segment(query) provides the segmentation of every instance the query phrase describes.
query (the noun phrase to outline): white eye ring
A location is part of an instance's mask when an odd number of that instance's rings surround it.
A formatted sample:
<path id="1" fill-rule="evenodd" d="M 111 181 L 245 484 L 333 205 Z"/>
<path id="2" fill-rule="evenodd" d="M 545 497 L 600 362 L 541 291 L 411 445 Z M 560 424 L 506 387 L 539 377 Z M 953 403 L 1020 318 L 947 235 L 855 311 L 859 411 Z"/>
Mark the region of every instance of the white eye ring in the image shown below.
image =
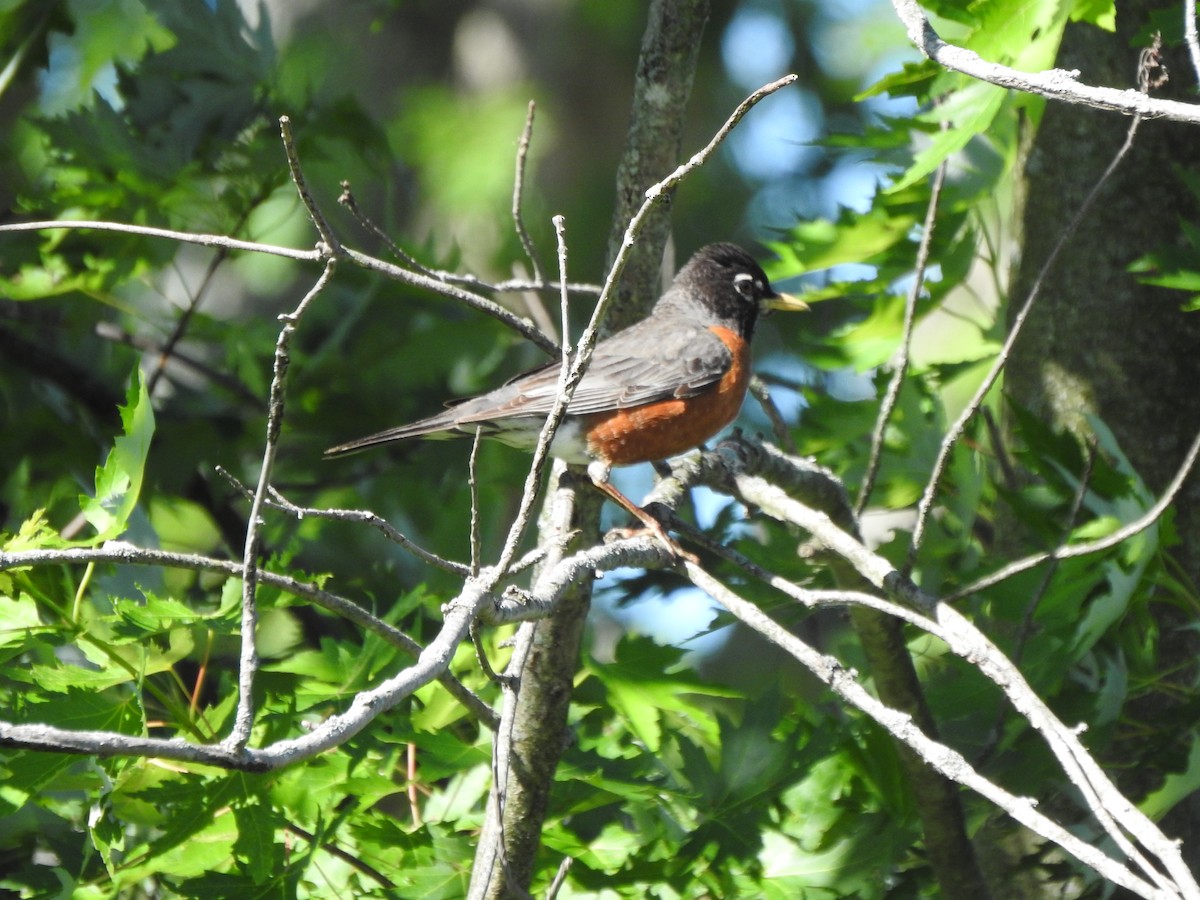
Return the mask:
<path id="1" fill-rule="evenodd" d="M 735 289 L 743 296 L 749 298 L 754 296 L 757 286 L 752 275 L 748 273 L 740 273 L 734 276 L 733 282 Z"/>

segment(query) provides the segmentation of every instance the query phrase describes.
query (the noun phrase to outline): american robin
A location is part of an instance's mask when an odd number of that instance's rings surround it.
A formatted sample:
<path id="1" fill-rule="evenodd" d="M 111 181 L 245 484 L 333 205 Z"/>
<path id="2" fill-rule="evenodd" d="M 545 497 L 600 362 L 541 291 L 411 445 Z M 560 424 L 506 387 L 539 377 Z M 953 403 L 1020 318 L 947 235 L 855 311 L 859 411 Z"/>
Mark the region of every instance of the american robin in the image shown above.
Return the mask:
<path id="1" fill-rule="evenodd" d="M 739 412 L 750 378 L 750 343 L 759 314 L 775 309 L 805 310 L 805 302 L 773 290 L 761 267 L 739 246 L 717 242 L 701 249 L 688 261 L 646 318 L 600 341 L 553 440 L 550 453 L 571 463 L 585 464 L 595 485 L 656 533 L 672 551 L 683 556 L 658 522 L 608 482 L 611 467 L 663 459 L 693 449 L 731 422 Z M 521 449 L 532 449 L 556 396 L 561 364 L 554 362 L 529 372 L 488 393 L 455 404 L 439 414 L 330 448 L 325 455 L 334 456 L 413 437 L 441 438 L 479 433 Z"/>

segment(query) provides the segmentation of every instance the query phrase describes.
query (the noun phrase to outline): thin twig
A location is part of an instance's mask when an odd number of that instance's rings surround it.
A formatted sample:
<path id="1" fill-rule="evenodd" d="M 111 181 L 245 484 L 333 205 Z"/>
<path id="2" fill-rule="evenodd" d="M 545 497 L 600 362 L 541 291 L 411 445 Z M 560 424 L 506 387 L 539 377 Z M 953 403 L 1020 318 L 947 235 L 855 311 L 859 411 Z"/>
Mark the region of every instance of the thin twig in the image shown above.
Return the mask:
<path id="1" fill-rule="evenodd" d="M 320 261 L 324 255 L 318 250 L 303 250 L 237 239 L 222 235 L 185 232 L 161 228 L 95 220 L 39 220 L 27 222 L 0 224 L 0 233 L 52 230 L 92 230 L 125 233 L 148 237 L 157 237 L 182 243 L 275 255 L 299 261 Z"/>
<path id="2" fill-rule="evenodd" d="M 471 625 L 469 635 L 476 653 L 476 658 L 481 670 L 488 679 L 495 684 L 502 685 L 506 683 L 506 677 L 497 673 L 491 664 L 482 640 L 480 620 L 476 619 Z"/>
<path id="3" fill-rule="evenodd" d="M 561 344 L 563 349 L 564 369 L 566 368 L 565 361 L 570 355 L 572 351 L 570 339 L 570 295 L 567 271 L 568 251 L 565 232 L 565 220 L 563 216 L 559 215 L 552 218 L 556 239 L 557 264 L 559 275 L 559 299 Z"/>
<path id="4" fill-rule="evenodd" d="M 788 425 L 778 407 L 774 402 L 770 394 L 769 388 L 763 379 L 756 375 L 750 379 L 749 391 L 757 401 L 770 422 L 775 442 L 787 453 L 795 453 L 795 443 Z"/>
<path id="5" fill-rule="evenodd" d="M 546 895 L 546 900 L 554 900 L 565 883 L 568 874 L 572 866 L 574 861 L 572 857 L 565 857 L 561 860 L 555 876 L 547 890 Z"/>
<path id="6" fill-rule="evenodd" d="M 442 280 L 441 273 L 431 276 L 412 271 L 344 246 L 342 252 L 346 259 L 361 267 L 378 273 L 410 286 L 430 291 L 463 303 L 500 321 L 552 356 L 559 356 L 559 346 L 530 322 L 497 303 L 461 287 L 449 280 Z"/>
<path id="7" fill-rule="evenodd" d="M 543 293 L 557 293 L 560 288 L 559 281 L 537 281 L 527 278 L 514 277 L 491 283 L 484 282 L 478 278 L 438 272 L 449 282 L 460 282 L 466 284 L 475 284 L 498 293 L 532 292 Z M 574 282 L 569 285 L 570 293 L 591 296 L 599 296 L 603 289 L 602 285 L 585 282 Z"/>
<path id="8" fill-rule="evenodd" d="M 301 506 L 292 502 L 275 487 L 271 485 L 265 506 L 290 514 L 298 519 L 311 518 L 365 524 L 376 529 L 389 539 L 428 564 L 459 576 L 471 575 L 469 566 L 438 556 L 417 545 L 379 515 L 369 510 Z M 255 492 L 219 464 L 214 470 L 248 499 L 252 500 Z"/>
<path id="9" fill-rule="evenodd" d="M 989 437 L 993 458 L 999 469 L 1000 482 L 1006 489 L 1014 491 L 1018 489 L 1019 480 L 1000 427 L 991 409 L 983 405 L 981 412 L 985 428 Z"/>
<path id="10" fill-rule="evenodd" d="M 289 514 L 298 519 L 312 518 L 361 524 L 373 527 L 390 540 L 430 565 L 455 575 L 464 577 L 471 574 L 469 565 L 446 559 L 425 549 L 407 537 L 379 515 L 369 510 L 301 506 L 291 501 L 274 486 L 270 486 L 268 498 L 264 505 Z M 214 470 L 248 499 L 252 500 L 255 492 L 219 464 Z"/>
<path id="11" fill-rule="evenodd" d="M 1020 665 L 1025 645 L 1033 629 L 1033 622 L 1036 611 L 1058 569 L 1061 558 L 1058 548 L 1067 546 L 1071 533 L 1077 524 L 1078 516 L 1088 492 L 1093 471 L 1098 452 L 1097 442 L 1093 439 L 1089 443 L 1083 471 L 1062 531 L 1062 535 L 1057 548 L 1049 553 L 1048 564 L 1037 587 L 1029 598 L 1017 633 L 1011 658 L 1014 664 Z"/>
<path id="12" fill-rule="evenodd" d="M 471 450 L 468 460 L 468 482 L 470 497 L 470 515 L 469 534 L 470 556 L 470 575 L 474 577 L 478 576 L 481 564 L 480 523 L 479 490 L 477 478 L 477 470 L 478 454 L 482 438 L 482 427 L 476 427 L 472 441 Z"/>
<path id="13" fill-rule="evenodd" d="M 321 249 L 323 253 L 334 256 L 340 255 L 341 245 L 310 192 L 300 164 L 291 127 L 290 119 L 286 114 L 279 118 L 280 133 L 291 177 L 298 194 L 324 245 Z"/>
<path id="14" fill-rule="evenodd" d="M 426 563 L 454 575 L 465 576 L 470 574 L 469 566 L 442 557 L 422 548 L 377 514 L 368 510 L 347 509 L 299 506 L 290 501 L 272 486 L 267 505 L 301 519 L 312 518 L 365 524 L 376 529 L 389 539 Z M 218 466 L 217 471 L 251 496 L 250 492 L 222 468 Z"/>
<path id="15" fill-rule="evenodd" d="M 386 889 L 392 889 L 396 886 L 383 874 L 360 858 L 339 847 L 331 841 L 318 841 L 316 836 L 302 827 L 292 822 L 286 822 L 283 828 L 346 863 L 350 866 L 373 880 Z"/>
<path id="16" fill-rule="evenodd" d="M 328 285 L 336 268 L 336 260 L 330 257 L 320 277 L 292 312 L 279 317 L 284 323 L 277 340 L 269 397 L 264 454 L 248 520 L 243 557 L 243 585 L 241 623 L 241 647 L 238 678 L 239 694 L 233 729 L 229 738 L 230 746 L 238 750 L 243 749 L 249 739 L 254 720 L 253 685 L 258 663 L 256 640 L 257 625 L 256 590 L 258 575 L 258 560 L 261 544 L 262 511 L 267 495 L 284 415 L 287 370 L 290 362 L 290 344 L 298 324 L 308 306 Z"/>
<path id="17" fill-rule="evenodd" d="M 340 184 L 342 191 L 338 198 L 338 203 L 347 209 L 363 229 L 374 236 L 383 243 L 393 255 L 405 265 L 423 274 L 436 278 L 439 274 L 426 267 L 416 259 L 401 248 L 372 220 L 361 210 L 357 203 L 348 180 L 343 180 Z"/>
<path id="18" fill-rule="evenodd" d="M 462 276 L 417 265 L 421 271 L 413 271 L 342 245 L 340 255 L 356 265 L 402 283 L 458 301 L 498 320 L 552 356 L 559 355 L 558 345 L 535 326 L 494 301 L 466 289 L 462 285 L 499 293 L 560 290 L 558 283 L 541 283 L 526 279 L 507 279 L 493 284 L 473 276 Z M 69 229 L 106 231 L 161 238 L 189 244 L 268 254 L 300 261 L 321 261 L 329 255 L 320 249 L 304 250 L 235 239 L 222 235 L 213 235 L 94 220 L 41 220 L 0 225 L 0 233 Z M 570 284 L 571 293 L 599 295 L 604 288 L 593 284 Z"/>
<path id="19" fill-rule="evenodd" d="M 890 380 L 873 429 L 867 465 L 854 508 L 855 516 L 860 517 L 865 509 L 872 493 L 881 463 L 885 436 L 908 371 L 916 305 L 924 286 L 925 274 L 930 255 L 940 196 L 948 167 L 948 160 L 944 160 L 938 167 L 933 176 L 922 232 L 915 263 L 912 285 L 906 299 L 901 341 Z"/>
<path id="20" fill-rule="evenodd" d="M 905 574 L 911 573 L 921 546 L 931 509 L 952 452 L 965 430 L 967 424 L 977 411 L 996 382 L 1008 361 L 1014 346 L 1050 272 L 1101 191 L 1130 150 L 1142 118 L 1136 115 L 1129 124 L 1124 142 L 1065 227 L 1041 267 L 1026 299 L 1014 318 L 1008 334 L 992 366 L 970 400 L 944 436 L 924 491 L 917 507 L 917 515 L 904 569 Z"/>
<path id="21" fill-rule="evenodd" d="M 1013 649 L 1010 655 L 1014 664 L 1019 666 L 1029 637 L 1032 633 L 1034 616 L 1058 568 L 1061 557 L 1058 550 L 1067 545 L 1090 486 L 1091 477 L 1098 452 L 1096 440 L 1089 442 L 1087 458 L 1057 548 L 1049 553 L 1049 563 L 1037 587 L 1028 600 L 1013 643 Z M 1006 708 L 998 708 L 987 733 L 991 736 L 975 757 L 975 763 L 978 767 L 991 758 L 1000 745 L 1001 727 L 1007 715 Z"/>
<path id="22" fill-rule="evenodd" d="M 939 773 L 970 788 L 994 803 L 1032 831 L 1043 836 L 1094 869 L 1107 879 L 1144 897 L 1165 899 L 1170 895 L 1138 877 L 1125 866 L 1091 844 L 1079 838 L 1037 810 L 1033 801 L 1009 793 L 978 773 L 958 752 L 928 737 L 914 724 L 910 716 L 885 706 L 855 680 L 855 672 L 847 669 L 835 658 L 820 653 L 778 624 L 752 603 L 739 596 L 694 563 L 685 560 L 686 574 L 691 582 L 711 596 L 741 621 L 799 661 L 836 694 L 864 713 L 913 750 Z"/>
<path id="23" fill-rule="evenodd" d="M 175 347 L 168 349 L 167 345 L 143 336 L 134 334 L 112 322 L 102 321 L 95 324 L 94 333 L 103 340 L 126 345 L 141 352 L 154 354 L 164 358 L 168 356 L 177 363 L 202 376 L 210 382 L 223 388 L 241 401 L 263 411 L 267 407 L 261 397 L 254 393 L 238 378 L 182 351 Z M 153 388 L 148 380 L 147 392 L 152 394 Z"/>
<path id="24" fill-rule="evenodd" d="M 528 105 L 527 114 L 523 130 L 519 140 L 515 163 L 514 187 L 512 201 L 512 216 L 515 228 L 536 281 L 543 283 L 544 279 L 532 240 L 524 224 L 522 213 L 522 203 L 526 166 L 534 120 L 536 104 L 531 99 Z"/>
<path id="25" fill-rule="evenodd" d="M 517 512 L 510 529 L 498 562 L 493 571 L 497 579 L 503 576 L 515 555 L 520 541 L 528 525 L 544 467 L 555 435 L 582 375 L 581 367 L 578 357 L 572 362 L 568 348 L 563 350 L 557 394 L 554 404 L 539 434 Z M 565 236 L 565 218 L 556 214 L 553 221 L 558 241 L 558 255 L 561 284 L 567 283 L 567 254 Z M 569 332 L 563 331 L 564 348 L 568 347 Z M 563 323 L 565 328 L 568 321 L 568 314 L 564 308 Z M 562 294 L 564 307 L 568 300 L 565 289 Z"/>
<path id="26" fill-rule="evenodd" d="M 406 790 L 412 821 L 415 826 L 420 827 L 423 823 L 419 799 L 417 768 L 417 745 L 411 741 L 406 744 Z"/>
<path id="27" fill-rule="evenodd" d="M 993 586 L 1052 559 L 1063 560 L 1097 553 L 1113 548 L 1157 523 L 1180 491 L 1200 455 L 1200 433 L 1198 433 L 1175 475 L 1155 504 L 1148 509 L 1143 515 L 1106 536 L 1095 540 L 1058 548 L 1054 551 L 1034 554 L 1008 564 L 995 572 L 961 588 L 945 597 L 945 601 L 950 603 Z"/>
<path id="28" fill-rule="evenodd" d="M 168 361 L 178 357 L 176 351 L 201 304 L 218 270 L 231 253 L 230 248 L 219 247 L 209 262 L 199 284 L 179 317 L 166 341 L 158 351 L 156 364 L 147 381 L 147 393 L 153 397 L 158 383 L 165 372 Z M 267 196 L 267 188 L 259 190 L 258 196 L 249 201 L 238 220 L 231 228 L 231 232 L 236 233 L 242 230 L 251 213 Z"/>

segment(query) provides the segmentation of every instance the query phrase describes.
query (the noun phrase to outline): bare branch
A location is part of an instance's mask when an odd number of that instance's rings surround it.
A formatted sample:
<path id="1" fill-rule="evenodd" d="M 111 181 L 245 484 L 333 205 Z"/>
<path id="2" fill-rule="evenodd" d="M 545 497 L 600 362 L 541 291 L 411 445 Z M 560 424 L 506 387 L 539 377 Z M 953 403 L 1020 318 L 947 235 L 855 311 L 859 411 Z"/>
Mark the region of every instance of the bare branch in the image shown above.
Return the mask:
<path id="1" fill-rule="evenodd" d="M 441 280 L 440 272 L 436 277 L 411 271 L 344 246 L 341 252 L 344 257 L 356 265 L 414 287 L 424 289 L 461 302 L 496 319 L 521 335 L 552 356 L 558 357 L 560 351 L 558 345 L 527 320 L 518 316 L 499 304 L 447 281 Z"/>
<path id="2" fill-rule="evenodd" d="M 948 160 L 944 160 L 938 167 L 933 176 L 925 218 L 914 269 L 913 282 L 906 300 L 900 348 L 892 364 L 894 368 L 872 432 L 868 461 L 855 505 L 855 517 L 861 516 L 870 498 L 881 463 L 885 435 L 900 394 L 908 369 L 912 335 L 915 322 L 915 307 L 923 288 L 937 216 L 938 203 L 948 167 Z"/>
<path id="3" fill-rule="evenodd" d="M 258 662 L 256 641 L 257 625 L 256 590 L 258 575 L 258 560 L 261 544 L 262 509 L 267 496 L 285 410 L 286 378 L 290 362 L 290 344 L 298 324 L 308 306 L 328 285 L 336 268 L 336 260 L 330 257 L 321 276 L 292 312 L 281 316 L 283 326 L 279 334 L 275 350 L 272 380 L 270 385 L 264 454 L 248 520 L 243 557 L 243 585 L 241 627 L 241 648 L 239 666 L 239 693 L 234 725 L 228 741 L 235 750 L 243 750 L 250 737 L 254 716 L 252 688 Z"/>
<path id="4" fill-rule="evenodd" d="M 161 739 L 94 731 L 77 731 L 39 724 L 19 724 L 0 721 L 0 745 L 108 756 L 145 756 L 200 762 L 249 771 L 269 771 L 314 756 L 341 745 L 425 685 L 445 675 L 458 645 L 467 637 L 471 622 L 491 599 L 481 583 L 469 578 L 463 592 L 447 605 L 444 626 L 429 645 L 421 650 L 417 662 L 372 688 L 355 694 L 347 710 L 329 717 L 311 731 L 260 749 L 223 742 L 219 745 L 197 745 L 181 739 Z M 35 554 L 0 554 L 0 567 L 11 557 Z"/>
<path id="5" fill-rule="evenodd" d="M 735 490 L 735 495 L 773 517 L 805 529 L 833 553 L 850 563 L 862 577 L 893 598 L 932 618 L 938 624 L 933 634 L 943 639 L 954 653 L 969 661 L 1000 688 L 1017 709 L 1044 738 L 1070 780 L 1079 789 L 1091 812 L 1114 840 L 1154 878 L 1158 877 L 1127 840 L 1122 830 L 1129 833 L 1161 861 L 1186 896 L 1200 897 L 1200 890 L 1181 858 L 1178 845 L 1166 838 L 1159 829 L 1118 791 L 1084 748 L 1076 731 L 1064 725 L 1028 684 L 1017 668 L 982 632 L 949 605 L 923 592 L 885 559 L 867 549 L 859 541 L 834 524 L 828 515 L 814 510 L 790 496 L 782 486 L 750 472 L 763 457 L 761 449 L 733 440 L 723 442 L 714 452 L 703 454 L 702 469 L 710 476 L 713 487 Z"/>
<path id="6" fill-rule="evenodd" d="M 322 249 L 326 255 L 340 256 L 341 246 L 332 229 L 317 205 L 309 190 L 300 165 L 289 118 L 285 115 L 279 118 L 280 131 L 291 178 L 299 196 L 324 245 Z"/>
<path id="7" fill-rule="evenodd" d="M 557 395 L 553 406 L 540 432 L 526 480 L 517 514 L 510 528 L 506 542 L 494 571 L 496 578 L 502 577 L 514 557 L 521 538 L 527 528 L 545 464 L 549 458 L 552 442 L 583 373 L 578 358 L 572 363 L 567 349 L 562 354 Z M 567 283 L 567 258 L 564 217 L 557 215 L 553 219 L 558 241 L 558 252 L 561 284 Z M 568 317 L 566 307 L 568 296 L 565 288 L 562 293 L 564 331 L 563 336 L 564 348 L 569 347 L 569 334 L 566 328 Z"/>
<path id="8" fill-rule="evenodd" d="M 339 249 L 339 257 L 396 281 L 458 301 L 498 320 L 552 356 L 559 355 L 559 346 L 527 320 L 489 299 L 459 286 L 465 284 L 484 290 L 499 292 L 542 291 L 559 290 L 559 283 L 544 283 L 522 279 L 510 279 L 492 284 L 472 276 L 462 276 L 421 267 L 421 271 L 413 271 L 342 245 Z M 222 249 L 264 253 L 301 261 L 321 261 L 329 255 L 319 249 L 303 250 L 235 239 L 226 236 L 195 233 L 93 220 L 42 220 L 0 225 L 0 233 L 66 229 L 107 231 L 133 234 Z M 593 284 L 571 284 L 572 293 L 597 294 L 603 289 Z"/>
<path id="9" fill-rule="evenodd" d="M 951 455 L 967 426 L 996 382 L 1011 356 L 1012 350 L 1051 270 L 1102 190 L 1131 148 L 1141 120 L 1141 116 L 1135 116 L 1129 125 L 1124 142 L 1065 227 L 1042 265 L 1026 299 L 1013 319 L 1008 333 L 992 366 L 971 398 L 944 436 L 925 488 L 917 507 L 917 514 L 904 571 L 909 575 L 915 565 L 933 503 Z M 894 0 L 895 3 L 908 3 L 910 0 Z"/>
<path id="10" fill-rule="evenodd" d="M 185 232 L 160 228 L 122 223 L 87 220 L 39 220 L 27 222 L 0 224 L 0 233 L 52 230 L 92 230 L 125 233 L 148 237 L 158 237 L 178 242 L 231 250 L 239 250 L 279 256 L 300 261 L 320 261 L 324 255 L 318 250 L 302 250 L 231 238 L 227 236 Z"/>
<path id="11" fill-rule="evenodd" d="M 1121 113 L 1146 119 L 1164 119 L 1200 125 L 1200 106 L 1176 101 L 1151 97 L 1140 91 L 1091 86 L 1078 82 L 1079 72 L 1056 69 L 1035 73 L 1028 73 L 984 60 L 972 51 L 949 44 L 942 40 L 933 28 L 916 0 L 892 0 L 892 5 L 908 32 L 909 38 L 925 56 L 946 68 L 1001 87 L 1026 92 L 1053 99 Z"/>
<path id="12" fill-rule="evenodd" d="M 164 360 L 168 358 L 200 375 L 213 384 L 222 388 L 243 402 L 263 411 L 267 407 L 262 398 L 255 394 L 240 379 L 166 343 L 162 343 L 141 335 L 134 334 L 110 321 L 98 321 L 93 331 L 101 339 L 125 345 L 144 353 L 157 355 Z M 152 378 L 147 380 L 147 392 L 153 394 Z"/>
<path id="13" fill-rule="evenodd" d="M 342 190 L 337 202 L 348 210 L 362 229 L 380 240 L 390 252 L 405 265 L 423 274 L 437 278 L 439 274 L 425 266 L 401 248 L 372 220 L 361 210 L 352 191 L 350 182 L 344 179 L 341 183 Z"/>
<path id="14" fill-rule="evenodd" d="M 532 132 L 536 105 L 534 101 L 529 100 L 526 121 L 519 141 L 515 162 L 515 172 L 512 205 L 512 217 L 516 231 L 531 267 L 535 280 L 540 283 L 544 278 L 532 240 L 525 226 L 522 215 L 522 203 L 526 165 Z"/>
<path id="15" fill-rule="evenodd" d="M 791 453 L 795 451 L 795 447 L 790 428 L 771 397 L 769 388 L 764 380 L 755 374 L 750 380 L 749 391 L 758 402 L 761 408 L 771 423 L 774 440 L 787 452 Z"/>
<path id="16" fill-rule="evenodd" d="M 1053 559 L 1060 560 L 1095 554 L 1114 547 L 1152 526 L 1159 520 L 1175 499 L 1193 468 L 1200 453 L 1200 433 L 1198 433 L 1175 475 L 1155 504 L 1140 517 L 1102 538 L 1058 548 L 1054 551 L 1035 554 L 1013 562 L 992 573 L 948 595 L 946 601 L 951 602 L 976 593 Z"/>
<path id="17" fill-rule="evenodd" d="M 243 574 L 242 565 L 235 561 L 184 553 L 142 548 L 119 541 L 111 541 L 98 548 L 47 549 L 11 553 L 0 551 L 0 571 L 46 565 L 81 565 L 105 563 L 172 568 L 195 571 L 210 571 L 241 578 Z M 354 602 L 310 583 L 261 569 L 258 574 L 258 582 L 307 600 L 375 634 L 415 658 L 425 649 L 408 635 L 370 613 Z M 450 675 L 444 674 L 438 678 L 448 691 L 490 728 L 495 728 L 497 718 L 490 706 Z"/>
<path id="18" fill-rule="evenodd" d="M 470 556 L 470 573 L 473 577 L 478 576 L 481 564 L 480 524 L 477 473 L 478 452 L 482 439 L 482 428 L 476 427 L 468 460 L 468 484 L 470 496 L 470 515 L 469 534 Z"/>
<path id="19" fill-rule="evenodd" d="M 1034 832 L 1045 837 L 1093 868 L 1105 878 L 1146 898 L 1175 898 L 1179 893 L 1156 887 L 1132 873 L 1128 868 L 1039 812 L 1034 801 L 1011 794 L 976 772 L 960 753 L 926 736 L 908 716 L 886 707 L 855 680 L 855 672 L 847 669 L 834 657 L 822 654 L 776 623 L 756 606 L 736 594 L 700 567 L 690 562 L 684 562 L 689 580 L 710 595 L 740 620 L 799 661 L 841 698 L 870 717 L 900 741 L 912 748 L 939 773 L 976 791 Z"/>
<path id="20" fill-rule="evenodd" d="M 378 530 L 386 537 L 426 563 L 447 572 L 464 577 L 471 574 L 469 566 L 441 557 L 419 546 L 377 514 L 368 510 L 346 509 L 300 506 L 292 502 L 276 489 L 271 486 L 267 506 L 287 513 L 299 519 L 312 518 L 365 524 Z M 219 465 L 216 470 L 249 498 L 253 498 L 253 492 Z"/>

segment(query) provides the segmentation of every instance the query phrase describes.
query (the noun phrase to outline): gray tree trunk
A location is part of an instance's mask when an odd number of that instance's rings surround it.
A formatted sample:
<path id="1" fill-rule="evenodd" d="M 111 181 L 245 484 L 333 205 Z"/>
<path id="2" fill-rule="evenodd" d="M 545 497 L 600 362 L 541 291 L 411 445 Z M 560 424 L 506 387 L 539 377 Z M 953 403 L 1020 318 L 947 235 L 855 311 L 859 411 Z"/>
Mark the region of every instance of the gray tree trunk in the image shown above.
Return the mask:
<path id="1" fill-rule="evenodd" d="M 567 716 L 591 594 L 591 582 L 581 582 L 548 619 L 523 626 L 517 645 L 523 653 L 515 692 L 507 693 L 507 703 L 516 700 L 495 740 L 509 742 L 500 790 L 493 793 L 472 876 L 471 897 L 497 898 L 527 896 L 557 765 L 568 741 Z M 678 164 L 683 127 L 708 9 L 708 0 L 653 0 L 638 62 L 630 129 L 619 170 L 609 258 L 611 262 L 630 217 L 641 204 L 646 189 L 670 173 Z M 652 214 L 625 272 L 620 294 L 610 309 L 607 331 L 642 317 L 658 295 L 660 261 L 670 228 L 670 208 L 664 203 Z M 600 498 L 591 488 L 575 492 L 562 464 L 555 464 L 544 518 L 565 517 L 556 527 L 580 533 L 579 541 L 595 542 L 598 531 Z"/>

